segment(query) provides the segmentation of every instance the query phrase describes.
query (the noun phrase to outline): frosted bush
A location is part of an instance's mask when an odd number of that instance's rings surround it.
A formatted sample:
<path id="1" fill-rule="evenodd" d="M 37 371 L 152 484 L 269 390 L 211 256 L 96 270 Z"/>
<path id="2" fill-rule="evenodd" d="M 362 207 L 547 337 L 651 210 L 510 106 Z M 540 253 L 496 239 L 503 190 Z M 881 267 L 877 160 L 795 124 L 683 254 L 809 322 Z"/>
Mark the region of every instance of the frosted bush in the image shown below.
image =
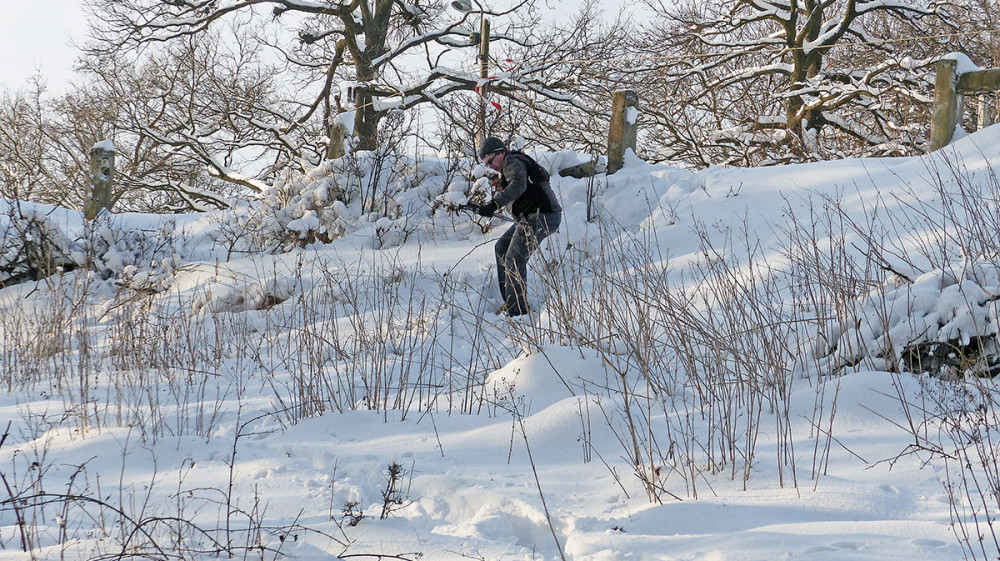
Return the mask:
<path id="1" fill-rule="evenodd" d="M 114 279 L 119 285 L 144 291 L 160 292 L 170 286 L 175 270 L 183 257 L 177 254 L 183 250 L 179 245 L 174 221 L 166 221 L 157 228 L 148 230 L 136 229 L 118 222 L 113 215 L 104 215 L 97 220 L 84 224 L 77 214 L 56 213 L 53 208 L 40 205 L 23 205 L 18 209 L 11 207 L 0 223 L 0 283 L 9 284 L 40 279 L 56 273 L 85 267 L 97 273 L 101 279 Z"/>
<path id="2" fill-rule="evenodd" d="M 344 187 L 349 181 L 338 165 L 339 160 L 331 160 L 306 173 L 299 173 L 287 168 L 272 186 L 261 194 L 262 205 L 258 209 L 258 225 L 266 236 L 283 244 L 293 243 L 302 244 L 319 241 L 327 243 L 347 231 L 348 225 L 345 201 L 347 193 Z"/>
<path id="3" fill-rule="evenodd" d="M 256 207 L 252 220 L 262 248 L 286 248 L 318 242 L 328 243 L 344 235 L 362 230 L 371 235 L 374 246 L 380 248 L 394 247 L 406 241 L 418 215 L 429 217 L 440 204 L 434 198 L 445 189 L 446 167 L 436 160 L 418 161 L 402 156 L 359 151 L 343 158 L 328 161 L 304 173 L 286 169 L 274 184 L 260 195 L 261 204 Z M 445 205 L 449 210 L 468 200 L 468 181 L 455 181 L 448 187 L 462 193 L 455 198 L 462 202 Z"/>
<path id="4" fill-rule="evenodd" d="M 73 269 L 82 263 L 82 256 L 76 254 L 72 240 L 43 212 L 34 206 L 17 210 L 11 207 L 8 213 L 0 219 L 0 285 L 39 279 L 52 274 L 58 270 Z"/>
<path id="5" fill-rule="evenodd" d="M 995 264 L 982 260 L 955 267 L 932 271 L 910 281 L 896 276 L 858 302 L 854 313 L 842 318 L 835 326 L 819 336 L 815 352 L 833 372 L 868 361 L 880 368 L 931 373 L 943 377 L 954 377 L 966 374 L 995 375 L 1000 369 L 1000 346 L 997 339 L 999 321 L 996 302 L 1000 297 L 1000 270 Z"/>
<path id="6" fill-rule="evenodd" d="M 135 229 L 111 221 L 95 224 L 88 241 L 82 238 L 82 251 L 89 251 L 93 269 L 104 278 L 115 278 L 118 285 L 145 292 L 161 292 L 169 288 L 185 251 L 180 233 L 176 231 L 176 222 L 166 221 L 157 228 L 149 230 Z"/>
<path id="7" fill-rule="evenodd" d="M 240 312 L 252 310 L 263 310 L 273 307 L 291 298 L 295 285 L 295 278 L 280 276 L 273 276 L 258 281 L 245 277 L 233 279 L 226 283 L 217 283 L 197 295 L 192 301 L 191 310 L 194 315 L 215 314 L 226 312 Z"/>

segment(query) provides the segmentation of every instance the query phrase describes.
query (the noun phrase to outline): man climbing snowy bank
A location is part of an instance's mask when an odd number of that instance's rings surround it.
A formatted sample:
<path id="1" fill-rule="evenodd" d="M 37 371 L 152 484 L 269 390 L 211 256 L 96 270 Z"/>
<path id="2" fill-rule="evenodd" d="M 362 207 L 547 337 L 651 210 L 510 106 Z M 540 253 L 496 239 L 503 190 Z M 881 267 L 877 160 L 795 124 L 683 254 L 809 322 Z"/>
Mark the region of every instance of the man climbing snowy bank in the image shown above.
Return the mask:
<path id="1" fill-rule="evenodd" d="M 499 311 L 512 317 L 527 314 L 526 289 L 527 262 L 530 256 L 544 238 L 557 231 L 561 221 L 562 209 L 550 186 L 548 173 L 534 159 L 519 151 L 510 151 L 502 141 L 494 137 L 486 137 L 480 146 L 478 156 L 485 165 L 501 173 L 500 190 L 492 200 L 479 208 L 478 213 L 485 217 L 491 217 L 500 209 L 511 204 L 511 212 L 517 221 L 498 240 L 495 246 L 499 289 L 504 302 Z"/>

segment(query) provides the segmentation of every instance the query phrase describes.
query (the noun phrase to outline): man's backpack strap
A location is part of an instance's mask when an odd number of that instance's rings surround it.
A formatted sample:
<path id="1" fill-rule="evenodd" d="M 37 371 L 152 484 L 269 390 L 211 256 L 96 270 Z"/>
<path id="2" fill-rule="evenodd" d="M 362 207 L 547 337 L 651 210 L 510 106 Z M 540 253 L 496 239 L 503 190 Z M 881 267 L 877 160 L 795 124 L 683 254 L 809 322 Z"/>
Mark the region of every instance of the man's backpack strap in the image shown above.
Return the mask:
<path id="1" fill-rule="evenodd" d="M 550 173 L 536 161 L 521 150 L 510 150 L 511 153 L 521 156 L 526 163 L 528 174 L 528 181 L 537 185 L 548 182 L 550 179 Z"/>

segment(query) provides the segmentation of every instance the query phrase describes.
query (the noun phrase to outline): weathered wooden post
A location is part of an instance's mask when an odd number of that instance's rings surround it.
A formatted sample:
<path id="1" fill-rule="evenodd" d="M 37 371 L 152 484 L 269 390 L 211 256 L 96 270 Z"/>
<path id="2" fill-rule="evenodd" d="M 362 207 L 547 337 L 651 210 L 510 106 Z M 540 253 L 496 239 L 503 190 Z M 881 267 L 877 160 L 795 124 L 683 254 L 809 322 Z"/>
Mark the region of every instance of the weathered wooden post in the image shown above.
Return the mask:
<path id="1" fill-rule="evenodd" d="M 936 70 L 935 96 L 932 108 L 931 141 L 931 150 L 937 150 L 947 145 L 952 139 L 956 128 L 961 122 L 964 111 L 964 95 L 980 95 L 1000 90 L 1000 68 L 968 71 L 958 74 L 956 60 L 942 60 L 937 63 Z M 987 110 L 985 106 L 980 107 L 981 120 Z M 989 123 L 982 121 L 980 127 Z"/>
<path id="2" fill-rule="evenodd" d="M 956 90 L 956 74 L 957 62 L 953 60 L 942 60 L 936 63 L 936 78 L 932 111 L 931 136 L 931 151 L 937 150 L 947 145 L 951 140 L 958 121 L 961 102 L 960 97 Z"/>
<path id="3" fill-rule="evenodd" d="M 486 106 L 488 102 L 489 53 L 490 45 L 490 21 L 481 14 L 480 33 L 479 31 L 480 51 L 479 57 L 480 67 L 480 94 L 482 98 L 479 105 L 478 122 L 478 130 L 476 136 L 476 140 L 477 146 L 481 144 L 487 135 L 486 112 Z"/>
<path id="4" fill-rule="evenodd" d="M 977 104 L 977 130 L 981 130 L 991 125 L 992 123 L 992 116 L 990 99 L 984 96 L 979 96 Z"/>
<path id="5" fill-rule="evenodd" d="M 90 152 L 90 173 L 92 188 L 89 199 L 85 202 L 84 211 L 84 217 L 88 220 L 94 219 L 103 208 L 110 211 L 113 204 L 113 185 L 115 162 L 115 149 L 112 141 L 104 140 L 94 145 Z"/>
<path id="6" fill-rule="evenodd" d="M 614 92 L 612 102 L 612 115 L 609 129 L 608 142 L 608 174 L 614 173 L 623 167 L 625 151 L 630 148 L 635 152 L 637 135 L 638 95 L 634 90 L 623 90 Z"/>
<path id="7" fill-rule="evenodd" d="M 330 127 L 329 138 L 329 143 L 327 148 L 326 159 L 337 159 L 346 155 L 345 141 L 347 134 L 346 126 L 335 116 L 334 121 Z"/>

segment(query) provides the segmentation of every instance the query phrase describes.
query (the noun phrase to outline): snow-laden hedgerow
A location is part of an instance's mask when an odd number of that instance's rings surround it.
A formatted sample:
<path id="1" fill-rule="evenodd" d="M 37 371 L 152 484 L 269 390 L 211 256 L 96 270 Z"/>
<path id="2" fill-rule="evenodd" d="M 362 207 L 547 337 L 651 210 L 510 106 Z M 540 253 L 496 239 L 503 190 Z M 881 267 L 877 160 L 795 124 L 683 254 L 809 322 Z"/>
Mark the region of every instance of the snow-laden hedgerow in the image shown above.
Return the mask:
<path id="1" fill-rule="evenodd" d="M 337 161 L 329 161 L 306 173 L 298 173 L 290 169 L 284 170 L 275 183 L 261 194 L 261 205 L 258 216 L 260 227 L 264 232 L 273 234 L 276 238 L 303 242 L 328 241 L 347 230 L 347 219 L 351 218 L 351 211 L 345 203 L 349 180 L 346 175 L 337 173 Z"/>
<path id="2" fill-rule="evenodd" d="M 842 303 L 820 313 L 837 318 L 831 328 L 821 329 L 816 340 L 816 356 L 823 371 L 841 372 L 846 366 L 925 373 L 953 380 L 968 376 L 994 376 L 1000 373 L 1000 323 L 996 302 L 1000 297 L 1000 264 L 996 249 L 1000 244 L 1000 218 L 995 201 L 1000 200 L 1000 181 L 994 164 L 977 159 L 985 152 L 971 136 L 965 143 L 975 157 L 945 149 L 918 161 L 918 173 L 895 192 L 888 188 L 862 201 L 863 218 L 846 207 L 844 199 L 827 198 L 824 206 L 833 213 L 824 228 L 843 245 L 840 256 L 825 259 L 832 276 L 819 281 L 840 295 L 832 299 Z"/>
<path id="3" fill-rule="evenodd" d="M 33 205 L 10 205 L 0 221 L 0 286 L 31 280 L 36 280 L 68 268 L 74 268 L 79 264 L 74 255 L 74 244 L 67 234 L 50 219 L 43 210 Z"/>
<path id="4" fill-rule="evenodd" d="M 428 218 L 441 207 L 450 208 L 467 201 L 473 182 L 459 174 L 454 161 L 381 155 L 367 152 L 325 162 L 303 173 L 288 168 L 258 199 L 209 216 L 205 235 L 226 252 L 223 259 L 229 260 L 237 253 L 252 251 L 282 251 L 312 243 L 329 243 L 345 234 L 365 230 L 375 248 L 391 248 L 403 243 L 424 218 Z M 158 292 L 169 287 L 184 249 L 176 224 L 168 218 L 137 225 L 114 214 L 105 214 L 86 224 L 79 214 L 50 206 L 5 202 L 0 220 L 0 284 L 15 284 L 82 267 L 95 271 L 102 279 L 114 279 L 121 285 L 139 290 Z M 266 301 L 282 298 L 283 290 L 267 291 Z M 258 307 L 241 295 L 232 299 L 252 308 Z M 213 309 L 221 300 L 211 304 L 207 299 L 204 309 Z"/>
<path id="5" fill-rule="evenodd" d="M 305 172 L 286 169 L 272 186 L 260 195 L 260 203 L 251 217 L 256 235 L 265 247 L 287 247 L 317 242 L 326 243 L 366 225 L 373 225 L 377 247 L 392 247 L 405 240 L 414 216 L 422 214 L 428 217 L 433 210 L 435 197 L 448 190 L 456 173 L 453 166 L 450 173 L 447 163 L 435 159 L 417 160 L 405 156 L 363 152 L 327 161 Z M 458 177 L 459 189 L 466 190 L 470 184 Z"/>
<path id="6" fill-rule="evenodd" d="M 105 214 L 90 222 L 83 222 L 79 214 L 52 207 L 22 203 L 8 205 L 0 218 L 0 285 L 41 279 L 54 274 L 86 267 L 104 279 L 114 278 L 123 285 L 141 290 L 159 292 L 170 286 L 174 270 L 182 260 L 183 245 L 173 221 L 168 220 L 148 229 L 138 228 L 110 214 Z"/>
<path id="7" fill-rule="evenodd" d="M 997 339 L 1000 322 L 996 301 L 1000 298 L 1000 268 L 985 259 L 963 265 L 931 271 L 911 280 L 897 275 L 859 301 L 852 313 L 818 335 L 815 352 L 833 372 L 868 361 L 881 369 L 926 372 L 945 377 L 957 377 L 966 374 L 995 375 L 1000 364 L 1000 346 Z"/>
<path id="8" fill-rule="evenodd" d="M 468 158 L 411 157 L 393 153 L 373 152 L 357 152 L 338 159 L 326 161 L 304 173 L 290 168 L 283 171 L 275 183 L 261 194 L 258 202 L 253 206 L 245 228 L 229 228 L 235 232 L 249 230 L 253 235 L 253 249 L 286 249 L 315 242 L 328 243 L 347 234 L 370 227 L 374 248 L 395 247 L 404 242 L 414 230 L 424 228 L 437 211 L 453 212 L 466 203 L 481 204 L 487 202 L 496 188 L 491 183 L 497 175 L 481 165 L 476 165 Z M 535 154 L 551 174 L 589 160 L 571 151 Z M 510 143 L 513 148 L 524 149 L 524 138 L 517 137 Z"/>

